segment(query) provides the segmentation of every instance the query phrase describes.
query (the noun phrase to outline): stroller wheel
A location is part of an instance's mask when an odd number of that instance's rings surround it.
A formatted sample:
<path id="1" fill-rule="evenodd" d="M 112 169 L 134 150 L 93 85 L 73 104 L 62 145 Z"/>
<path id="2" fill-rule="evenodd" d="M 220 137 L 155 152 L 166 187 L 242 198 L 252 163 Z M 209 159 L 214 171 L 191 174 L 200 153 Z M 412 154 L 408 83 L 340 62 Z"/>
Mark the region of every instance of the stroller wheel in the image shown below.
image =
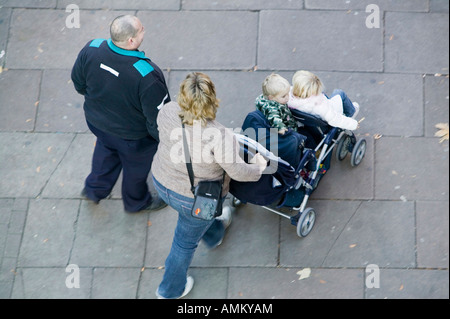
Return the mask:
<path id="1" fill-rule="evenodd" d="M 351 158 L 351 164 L 353 167 L 358 166 L 361 162 L 365 155 L 366 149 L 366 140 L 364 139 L 362 139 L 358 141 L 354 147 Z"/>
<path id="2" fill-rule="evenodd" d="M 336 157 L 338 161 L 343 161 L 349 152 L 349 147 L 351 144 L 351 137 L 348 135 L 346 135 L 342 137 L 338 143 L 336 149 Z"/>
<path id="3" fill-rule="evenodd" d="M 232 208 L 233 207 L 238 207 L 243 204 L 242 203 L 242 202 L 234 196 L 232 196 L 231 201 Z"/>
<path id="4" fill-rule="evenodd" d="M 301 215 L 298 221 L 297 226 L 297 235 L 300 237 L 305 237 L 309 234 L 313 227 L 315 222 L 315 213 L 314 209 L 310 208 L 307 208 Z"/>

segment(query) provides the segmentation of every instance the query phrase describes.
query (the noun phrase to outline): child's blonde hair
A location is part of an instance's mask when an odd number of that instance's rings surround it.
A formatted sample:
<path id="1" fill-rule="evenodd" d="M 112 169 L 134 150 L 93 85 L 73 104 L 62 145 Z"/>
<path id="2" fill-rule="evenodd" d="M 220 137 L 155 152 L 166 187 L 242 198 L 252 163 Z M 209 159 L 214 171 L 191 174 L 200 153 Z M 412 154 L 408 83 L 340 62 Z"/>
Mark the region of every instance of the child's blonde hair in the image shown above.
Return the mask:
<path id="1" fill-rule="evenodd" d="M 292 80 L 293 84 L 293 90 L 292 92 L 294 96 L 304 99 L 313 96 L 318 95 L 322 93 L 324 88 L 322 83 L 318 76 L 308 71 L 301 70 L 295 73 Z"/>
<path id="2" fill-rule="evenodd" d="M 290 88 L 290 84 L 286 79 L 279 75 L 274 73 L 270 74 L 272 75 L 267 76 L 263 83 L 262 87 L 262 91 L 265 98 L 269 98 L 269 96 L 276 96 L 281 92 L 283 92 L 283 90 L 289 90 Z"/>
<path id="3" fill-rule="evenodd" d="M 216 113 L 219 106 L 219 101 L 216 96 L 215 86 L 208 75 L 198 72 L 195 72 L 188 74 L 184 81 L 181 83 L 179 93 L 177 97 L 177 101 L 182 110 L 179 114 L 184 123 L 192 126 L 194 121 L 201 121 L 202 125 L 206 125 L 208 120 L 214 120 L 216 117 Z"/>

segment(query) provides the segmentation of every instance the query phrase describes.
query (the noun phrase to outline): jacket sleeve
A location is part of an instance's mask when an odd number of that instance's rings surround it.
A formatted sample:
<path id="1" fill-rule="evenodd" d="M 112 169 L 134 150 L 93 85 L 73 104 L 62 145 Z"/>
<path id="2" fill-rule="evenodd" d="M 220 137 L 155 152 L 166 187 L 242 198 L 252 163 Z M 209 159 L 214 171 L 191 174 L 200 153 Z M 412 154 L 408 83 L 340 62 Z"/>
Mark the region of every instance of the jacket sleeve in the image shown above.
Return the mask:
<path id="1" fill-rule="evenodd" d="M 86 58 L 85 54 L 86 48 L 83 48 L 78 55 L 71 72 L 71 79 L 74 85 L 75 89 L 79 94 L 84 95 L 86 94 L 86 89 L 87 87 L 86 82 L 86 78 L 84 70 L 84 66 L 85 64 Z"/>
<path id="2" fill-rule="evenodd" d="M 146 118 L 146 123 L 147 129 L 149 133 L 155 140 L 159 141 L 159 136 L 157 124 L 157 116 L 159 111 L 163 106 L 165 104 L 171 101 L 169 92 L 167 87 L 165 83 L 159 79 L 154 80 L 149 83 L 144 78 L 141 82 L 139 96 L 142 108 L 143 113 Z"/>
<path id="3" fill-rule="evenodd" d="M 217 140 L 214 151 L 215 160 L 225 171 L 230 178 L 237 181 L 246 182 L 254 182 L 260 179 L 263 172 L 257 164 L 247 164 L 240 156 L 240 146 L 238 141 L 234 134 L 231 130 L 224 128 L 226 129 L 220 130 L 220 139 Z"/>
<path id="4" fill-rule="evenodd" d="M 277 130 L 285 129 L 287 128 L 283 121 L 281 117 L 280 111 L 276 108 L 271 107 L 267 107 L 264 113 L 266 114 L 267 118 L 270 123 L 272 127 L 279 129 Z"/>
<path id="5" fill-rule="evenodd" d="M 356 129 L 358 125 L 358 122 L 354 119 L 347 117 L 343 114 L 337 112 L 331 107 L 327 107 L 329 106 L 325 104 L 321 104 L 317 109 L 320 110 L 320 117 L 327 122 L 330 126 L 337 127 L 343 129 L 352 130 L 352 131 Z"/>

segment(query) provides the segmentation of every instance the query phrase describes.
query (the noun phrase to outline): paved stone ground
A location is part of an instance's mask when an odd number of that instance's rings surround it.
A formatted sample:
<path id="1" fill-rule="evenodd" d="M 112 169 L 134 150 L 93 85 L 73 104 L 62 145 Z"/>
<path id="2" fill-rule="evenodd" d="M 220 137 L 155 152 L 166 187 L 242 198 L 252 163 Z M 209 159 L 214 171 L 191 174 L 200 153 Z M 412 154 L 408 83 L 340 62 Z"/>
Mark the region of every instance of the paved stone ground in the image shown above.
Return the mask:
<path id="1" fill-rule="evenodd" d="M 190 269 L 197 282 L 188 298 L 356 298 L 449 298 L 449 143 L 435 138 L 436 124 L 449 122 L 449 2 L 438 0 L 412 0 L 406 1 L 370 0 L 217 0 L 0 0 L 0 237 L 0 298 L 152 298 L 164 272 L 163 265 L 171 244 L 177 214 L 169 208 L 151 214 L 129 215 L 123 212 L 119 182 L 110 198 L 96 206 L 79 198 L 84 179 L 88 173 L 95 139 L 87 129 L 82 110 L 83 98 L 75 93 L 70 78 L 70 70 L 79 51 L 86 42 L 94 38 L 108 38 L 109 22 L 123 13 L 137 14 L 146 28 L 146 38 L 142 48 L 165 72 L 172 97 L 176 96 L 178 85 L 188 71 L 199 70 L 208 73 L 216 84 L 221 103 L 219 120 L 231 128 L 240 127 L 246 114 L 251 111 L 264 77 L 275 70 L 290 79 L 297 69 L 309 69 L 319 74 L 328 89 L 341 88 L 361 104 L 360 118 L 365 118 L 356 134 L 368 140 L 367 156 L 359 167 L 351 168 L 348 160 L 334 163 L 309 203 L 318 212 L 316 226 L 308 237 L 299 239 L 289 221 L 256 206 L 247 205 L 239 209 L 221 247 L 210 252 L 201 244 Z M 380 28 L 366 28 L 366 7 L 376 3 L 380 9 Z M 81 28 L 68 28 L 66 6 L 73 3 L 80 7 Z M 78 265 L 80 272 L 80 287 L 69 289 L 65 283 L 71 272 L 65 272 L 69 264 Z M 379 266 L 380 287 L 375 289 L 365 284 L 373 273 L 365 270 L 370 263 Z"/>

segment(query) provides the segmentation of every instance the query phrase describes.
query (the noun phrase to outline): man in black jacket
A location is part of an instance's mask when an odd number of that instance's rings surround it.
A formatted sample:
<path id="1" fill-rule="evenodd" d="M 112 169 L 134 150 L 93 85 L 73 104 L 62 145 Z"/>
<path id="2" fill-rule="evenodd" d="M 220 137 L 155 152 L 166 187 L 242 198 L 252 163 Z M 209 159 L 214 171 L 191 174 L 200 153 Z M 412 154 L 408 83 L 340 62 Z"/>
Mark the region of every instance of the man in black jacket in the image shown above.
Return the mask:
<path id="1" fill-rule="evenodd" d="M 122 170 L 123 171 L 122 194 L 125 211 L 130 212 L 138 212 L 144 210 L 156 210 L 167 206 L 161 199 L 152 197 L 148 189 L 147 180 L 153 158 L 158 146 L 159 138 L 156 120 L 159 109 L 171 100 L 162 71 L 138 49 L 142 42 L 145 30 L 139 19 L 134 16 L 127 15 L 116 17 L 110 27 L 111 39 L 96 39 L 89 41 L 79 54 L 73 67 L 71 77 L 76 90 L 85 97 L 84 110 L 88 126 L 97 139 L 92 161 L 92 171 L 86 179 L 82 195 L 97 203 L 110 194 Z"/>

